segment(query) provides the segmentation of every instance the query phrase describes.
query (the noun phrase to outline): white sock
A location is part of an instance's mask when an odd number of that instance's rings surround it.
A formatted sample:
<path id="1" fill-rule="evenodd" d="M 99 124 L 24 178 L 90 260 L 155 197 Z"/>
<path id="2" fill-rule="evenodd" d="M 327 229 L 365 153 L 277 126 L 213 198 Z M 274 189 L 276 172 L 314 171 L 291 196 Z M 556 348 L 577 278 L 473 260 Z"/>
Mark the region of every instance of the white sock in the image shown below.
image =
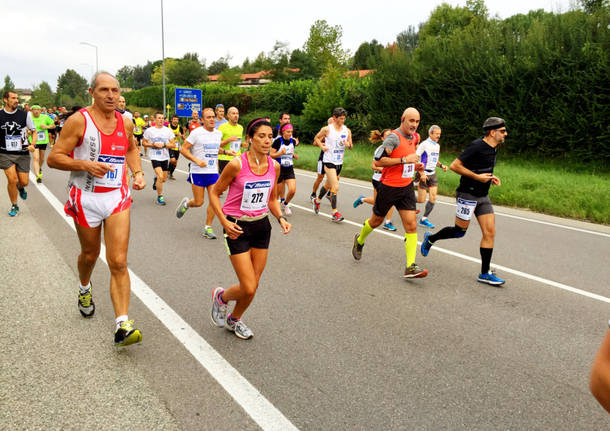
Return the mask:
<path id="1" fill-rule="evenodd" d="M 391 220 L 390 219 L 386 219 L 385 223 L 387 224 L 391 223 Z"/>
<path id="2" fill-rule="evenodd" d="M 423 221 L 427 220 L 427 217 L 426 216 L 422 216 L 421 219 L 421 221 Z"/>
<path id="3" fill-rule="evenodd" d="M 204 228 L 204 230 L 208 230 L 206 229 L 211 228 L 211 226 L 207 225 L 205 225 Z"/>
<path id="4" fill-rule="evenodd" d="M 128 320 L 128 315 L 120 315 L 122 316 L 118 316 L 115 321 L 117 330 L 119 328 L 120 324 L 121 323 Z"/>
<path id="5" fill-rule="evenodd" d="M 83 285 L 79 283 L 79 289 L 81 294 L 87 293 L 91 288 L 91 283 L 87 283 L 89 284 L 87 286 L 83 286 Z"/>

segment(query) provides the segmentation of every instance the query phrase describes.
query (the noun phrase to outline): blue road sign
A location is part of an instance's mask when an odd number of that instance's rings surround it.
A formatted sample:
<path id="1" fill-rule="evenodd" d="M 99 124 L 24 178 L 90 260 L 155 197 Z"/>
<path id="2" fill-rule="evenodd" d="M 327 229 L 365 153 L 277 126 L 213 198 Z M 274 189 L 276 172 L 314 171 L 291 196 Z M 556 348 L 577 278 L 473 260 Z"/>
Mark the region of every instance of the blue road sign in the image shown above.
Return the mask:
<path id="1" fill-rule="evenodd" d="M 201 117 L 202 97 L 202 90 L 198 89 L 175 88 L 175 111 L 177 116 L 184 117 L 191 117 L 192 111 L 196 110 Z"/>

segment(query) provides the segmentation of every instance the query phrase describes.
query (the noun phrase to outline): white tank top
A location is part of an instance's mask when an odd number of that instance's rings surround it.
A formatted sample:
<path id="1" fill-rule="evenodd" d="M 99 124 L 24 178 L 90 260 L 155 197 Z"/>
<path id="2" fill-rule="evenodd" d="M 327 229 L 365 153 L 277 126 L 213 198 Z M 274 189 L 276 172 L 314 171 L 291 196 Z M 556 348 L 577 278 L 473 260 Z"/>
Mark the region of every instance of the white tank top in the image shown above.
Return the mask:
<path id="1" fill-rule="evenodd" d="M 324 154 L 323 159 L 323 163 L 331 163 L 337 165 L 343 164 L 345 148 L 345 143 L 347 142 L 348 134 L 348 129 L 344 124 L 339 132 L 337 131 L 332 123 L 329 127 L 329 132 L 325 140 L 325 146 L 329 149 Z"/>

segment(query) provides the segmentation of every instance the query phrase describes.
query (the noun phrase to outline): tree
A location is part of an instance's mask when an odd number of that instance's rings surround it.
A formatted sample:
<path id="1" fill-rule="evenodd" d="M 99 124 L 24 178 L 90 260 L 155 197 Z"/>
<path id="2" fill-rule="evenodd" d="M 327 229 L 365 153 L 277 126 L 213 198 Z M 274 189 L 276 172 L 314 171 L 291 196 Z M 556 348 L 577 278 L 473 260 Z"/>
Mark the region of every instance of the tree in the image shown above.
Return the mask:
<path id="1" fill-rule="evenodd" d="M 396 38 L 396 42 L 399 48 L 403 51 L 407 53 L 413 52 L 417 48 L 419 44 L 419 32 L 415 28 L 415 27 L 410 25 L 407 29 L 398 34 Z"/>
<path id="2" fill-rule="evenodd" d="M 15 91 L 15 85 L 12 81 L 9 75 L 6 75 L 4 81 L 4 86 L 2 91 L 2 95 L 3 94 L 8 91 Z"/>
<path id="3" fill-rule="evenodd" d="M 46 106 L 50 107 L 54 104 L 55 96 L 50 86 L 46 81 L 42 81 L 38 86 L 34 86 L 30 103 L 33 104 L 37 104 L 42 106 Z"/>
<path id="4" fill-rule="evenodd" d="M 229 63 L 229 61 L 231 57 L 228 55 L 224 57 L 221 57 L 217 60 L 211 63 L 209 67 L 208 68 L 208 74 L 211 75 L 215 75 L 219 74 L 225 70 L 230 68 Z"/>
<path id="5" fill-rule="evenodd" d="M 166 75 L 169 82 L 178 85 L 193 86 L 204 81 L 205 77 L 205 70 L 202 64 L 198 61 L 187 59 L 189 60 L 178 60 L 172 63 L 171 67 L 166 67 Z"/>
<path id="6" fill-rule="evenodd" d="M 431 14 L 427 22 L 420 27 L 419 36 L 421 40 L 428 38 L 438 38 L 442 39 L 468 26 L 474 17 L 474 13 L 468 7 L 454 7 L 444 3 L 435 8 Z"/>
<path id="7" fill-rule="evenodd" d="M 488 10 L 485 4 L 485 0 L 466 0 L 466 8 L 470 10 L 475 16 L 483 18 L 488 18 Z"/>
<path id="8" fill-rule="evenodd" d="M 76 105 L 85 106 L 89 101 L 88 88 L 89 86 L 87 80 L 72 69 L 67 69 L 58 79 L 58 96 L 63 105 Z"/>
<path id="9" fill-rule="evenodd" d="M 359 46 L 352 60 L 352 69 L 358 70 L 375 69 L 381 60 L 381 54 L 383 51 L 383 46 L 377 42 L 374 38 L 371 42 L 364 42 Z"/>
<path id="10" fill-rule="evenodd" d="M 303 47 L 304 50 L 313 61 L 316 74 L 319 76 L 329 67 L 337 67 L 344 68 L 347 62 L 348 53 L 342 49 L 341 40 L 343 31 L 341 25 L 331 26 L 324 20 L 317 20 L 310 28 L 309 37 Z"/>
<path id="11" fill-rule="evenodd" d="M 151 83 L 155 85 L 161 85 L 163 81 L 163 62 L 160 62 L 160 64 L 156 65 L 153 69 L 151 76 Z M 165 58 L 165 65 L 166 83 L 169 83 L 168 76 L 168 71 L 179 61 L 173 58 Z"/>
<path id="12" fill-rule="evenodd" d="M 315 67 L 313 59 L 305 52 L 299 49 L 295 49 L 291 54 L 289 62 L 289 67 L 294 68 L 298 68 L 300 72 L 297 72 L 293 75 L 295 79 L 310 79 L 316 77 Z"/>
<path id="13" fill-rule="evenodd" d="M 237 67 L 229 68 L 222 71 L 219 76 L 218 81 L 229 85 L 238 85 L 241 81 L 241 70 Z"/>
<path id="14" fill-rule="evenodd" d="M 134 67 L 128 66 L 126 65 L 117 71 L 116 76 L 119 81 L 120 86 L 124 88 L 134 88 Z"/>
<path id="15" fill-rule="evenodd" d="M 579 0 L 579 2 L 585 12 L 591 14 L 595 13 L 600 10 L 610 8 L 610 0 Z"/>

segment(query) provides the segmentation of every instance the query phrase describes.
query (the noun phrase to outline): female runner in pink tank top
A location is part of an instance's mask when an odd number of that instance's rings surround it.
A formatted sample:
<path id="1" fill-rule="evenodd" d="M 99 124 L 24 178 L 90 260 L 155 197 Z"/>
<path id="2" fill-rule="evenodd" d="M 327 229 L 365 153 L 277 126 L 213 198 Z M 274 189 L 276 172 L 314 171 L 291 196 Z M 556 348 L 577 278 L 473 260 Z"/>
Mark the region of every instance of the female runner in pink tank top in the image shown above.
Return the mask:
<path id="1" fill-rule="evenodd" d="M 226 246 L 233 266 L 239 281 L 225 290 L 217 286 L 212 293 L 212 305 L 211 316 L 213 324 L 226 328 L 242 339 L 250 339 L 254 333 L 242 322 L 241 317 L 254 298 L 267 259 L 271 228 L 268 217 L 269 210 L 277 219 L 285 235 L 293 228 L 282 215 L 276 192 L 276 186 L 281 166 L 268 156 L 271 147 L 273 135 L 271 123 L 261 117 L 249 123 L 246 133 L 250 149 L 239 157 L 235 157 L 225 168 L 210 194 L 210 203 L 223 226 Z M 225 203 L 221 208 L 220 196 L 229 186 L 229 190 Z M 231 314 L 227 315 L 229 301 L 235 301 L 235 306 Z"/>

